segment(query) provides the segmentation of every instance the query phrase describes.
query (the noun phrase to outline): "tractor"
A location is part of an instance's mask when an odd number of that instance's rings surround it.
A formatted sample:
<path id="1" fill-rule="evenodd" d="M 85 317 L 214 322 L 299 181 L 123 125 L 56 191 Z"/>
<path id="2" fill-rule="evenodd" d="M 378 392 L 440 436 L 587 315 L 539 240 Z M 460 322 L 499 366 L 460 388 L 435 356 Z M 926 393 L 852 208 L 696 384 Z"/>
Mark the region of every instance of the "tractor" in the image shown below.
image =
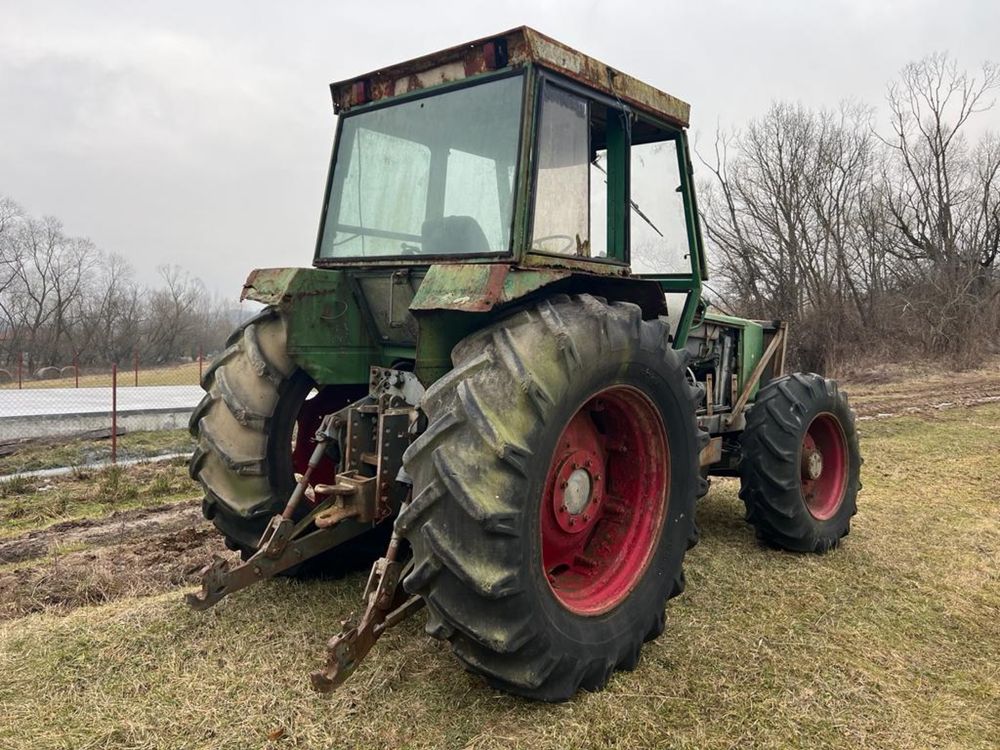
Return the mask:
<path id="1" fill-rule="evenodd" d="M 352 674 L 383 631 L 426 606 L 428 634 L 447 641 L 462 664 L 498 689 L 533 699 L 561 702 L 581 689 L 600 690 L 615 671 L 636 668 L 643 644 L 663 633 L 666 601 L 684 591 L 683 558 L 698 539 L 694 506 L 714 475 L 739 476 L 747 520 L 764 544 L 799 553 L 823 553 L 841 542 L 856 510 L 861 460 L 852 410 L 835 382 L 815 373 L 785 373 L 786 324 L 737 318 L 711 312 L 701 290 L 708 275 L 687 136 L 688 104 L 524 26 L 331 85 L 336 132 L 312 267 L 251 271 L 241 294 L 264 309 L 236 331 L 203 376 L 204 397 L 190 418 L 197 444 L 189 471 L 204 489 L 203 510 L 243 562 L 216 557 L 202 571 L 201 591 L 186 595 L 190 606 L 203 610 L 230 593 L 276 575 L 336 574 L 371 566 L 360 617 L 343 622 L 311 680 L 317 691 L 330 691 Z"/>

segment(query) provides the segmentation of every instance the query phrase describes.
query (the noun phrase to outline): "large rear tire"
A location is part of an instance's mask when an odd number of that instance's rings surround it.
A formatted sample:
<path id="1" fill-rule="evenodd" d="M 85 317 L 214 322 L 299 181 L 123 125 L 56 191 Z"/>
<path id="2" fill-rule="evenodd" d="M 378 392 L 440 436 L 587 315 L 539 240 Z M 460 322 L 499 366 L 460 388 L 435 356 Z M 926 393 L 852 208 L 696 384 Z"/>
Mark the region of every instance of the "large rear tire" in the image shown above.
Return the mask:
<path id="1" fill-rule="evenodd" d="M 427 632 L 449 640 L 458 659 L 497 688 L 532 698 L 552 701 L 568 699 L 580 688 L 600 690 L 615 670 L 635 668 L 642 644 L 663 632 L 665 601 L 683 591 L 682 557 L 695 540 L 694 503 L 707 486 L 698 471 L 698 453 L 704 441 L 695 421 L 695 403 L 701 393 L 685 380 L 685 355 L 672 349 L 665 320 L 643 321 L 638 306 L 583 297 L 556 297 L 492 325 L 462 341 L 452 353 L 454 369 L 430 387 L 421 403 L 430 425 L 405 453 L 404 466 L 413 480 L 413 500 L 398 517 L 395 527 L 411 542 L 415 566 L 403 585 L 426 600 L 429 611 Z"/>
<path id="2" fill-rule="evenodd" d="M 204 490 L 203 513 L 224 535 L 227 546 L 247 557 L 254 550 L 271 516 L 283 508 L 295 485 L 294 472 L 303 471 L 314 444 L 311 439 L 322 416 L 346 405 L 367 393 L 367 385 L 345 385 L 318 387 L 305 371 L 297 368 L 286 352 L 286 323 L 275 307 L 267 308 L 236 330 L 227 341 L 225 351 L 211 363 L 201 382 L 206 394 L 191 416 L 189 427 L 198 444 L 188 467 L 192 478 L 200 482 Z M 368 539 L 353 540 L 309 565 L 296 567 L 291 574 L 340 567 L 349 569 L 369 563 L 384 549 L 389 528 L 387 523 L 374 534 L 362 535 Z M 318 468 L 317 482 L 331 476 L 336 468 L 327 459 Z"/>
<path id="3" fill-rule="evenodd" d="M 742 453 L 740 468 L 742 498 L 746 506 L 748 522 L 755 527 L 758 537 L 767 544 L 792 551 L 822 553 L 838 545 L 849 532 L 851 517 L 857 513 L 856 499 L 859 489 L 861 460 L 853 414 L 845 394 L 838 389 L 836 382 L 813 373 L 795 373 L 773 380 L 763 388 L 748 414 L 746 427 L 741 439 Z"/>

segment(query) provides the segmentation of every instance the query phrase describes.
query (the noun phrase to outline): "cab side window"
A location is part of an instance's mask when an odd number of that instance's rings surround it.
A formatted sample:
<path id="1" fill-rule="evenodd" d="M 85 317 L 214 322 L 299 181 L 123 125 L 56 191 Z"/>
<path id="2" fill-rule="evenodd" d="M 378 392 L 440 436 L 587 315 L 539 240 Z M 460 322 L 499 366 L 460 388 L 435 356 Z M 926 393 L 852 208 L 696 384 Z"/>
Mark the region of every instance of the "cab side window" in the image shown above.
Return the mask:
<path id="1" fill-rule="evenodd" d="M 589 98 L 546 80 L 542 90 L 535 159 L 534 204 L 531 246 L 533 252 L 630 262 L 634 274 L 690 274 L 692 270 L 678 136 L 679 132 L 646 120 L 623 105 Z"/>
<path id="2" fill-rule="evenodd" d="M 686 274 L 691 272 L 686 216 L 677 144 L 677 140 L 666 139 L 640 143 L 633 142 L 630 149 L 630 189 L 629 228 L 632 272 L 638 274 Z"/>
<path id="3" fill-rule="evenodd" d="M 589 133 L 587 100 L 555 86 L 545 85 L 542 98 L 542 107 L 539 125 L 533 227 L 531 247 L 533 251 L 573 255 L 589 255 Z"/>

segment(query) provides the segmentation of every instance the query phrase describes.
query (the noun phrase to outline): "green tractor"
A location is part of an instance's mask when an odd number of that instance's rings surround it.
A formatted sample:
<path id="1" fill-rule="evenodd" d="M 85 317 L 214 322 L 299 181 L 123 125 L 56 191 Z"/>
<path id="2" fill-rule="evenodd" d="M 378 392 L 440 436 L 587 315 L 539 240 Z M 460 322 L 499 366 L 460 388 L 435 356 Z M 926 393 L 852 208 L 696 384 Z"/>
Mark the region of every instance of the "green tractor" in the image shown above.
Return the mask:
<path id="1" fill-rule="evenodd" d="M 836 384 L 816 373 L 784 373 L 786 326 L 710 314 L 700 292 L 707 274 L 687 140 L 688 104 L 525 27 L 331 85 L 337 129 L 313 267 L 255 270 L 242 295 L 267 307 L 234 333 L 202 381 L 207 393 L 190 420 L 198 444 L 190 469 L 204 489 L 204 513 L 245 560 L 235 567 L 218 557 L 203 570 L 202 591 L 187 598 L 199 610 L 258 580 L 319 569 L 330 573 L 372 564 L 362 616 L 329 641 L 326 665 L 311 675 L 315 689 L 329 691 L 350 675 L 384 630 L 426 605 L 428 633 L 449 641 L 460 662 L 498 688 L 535 699 L 556 700 L 603 687 L 615 670 L 635 668 L 643 643 L 662 634 L 666 601 L 684 590 L 683 557 L 696 542 L 695 505 L 712 475 L 739 475 L 749 523 L 764 543 L 798 552 L 825 552 L 846 536 L 856 505 L 861 462 L 852 412 Z"/>

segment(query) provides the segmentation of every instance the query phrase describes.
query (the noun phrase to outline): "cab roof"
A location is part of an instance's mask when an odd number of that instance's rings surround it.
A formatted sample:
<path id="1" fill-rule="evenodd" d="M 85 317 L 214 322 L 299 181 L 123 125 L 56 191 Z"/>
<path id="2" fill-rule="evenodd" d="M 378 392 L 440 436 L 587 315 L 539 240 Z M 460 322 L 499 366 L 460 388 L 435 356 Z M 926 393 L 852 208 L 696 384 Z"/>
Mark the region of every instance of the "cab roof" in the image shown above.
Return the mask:
<path id="1" fill-rule="evenodd" d="M 360 105 L 443 84 L 460 81 L 482 73 L 520 68 L 532 64 L 569 77 L 587 86 L 614 97 L 634 108 L 659 117 L 679 127 L 688 127 L 690 108 L 689 104 L 561 43 L 527 26 L 522 26 L 511 30 L 399 63 L 330 85 L 335 111 L 339 113 Z"/>

